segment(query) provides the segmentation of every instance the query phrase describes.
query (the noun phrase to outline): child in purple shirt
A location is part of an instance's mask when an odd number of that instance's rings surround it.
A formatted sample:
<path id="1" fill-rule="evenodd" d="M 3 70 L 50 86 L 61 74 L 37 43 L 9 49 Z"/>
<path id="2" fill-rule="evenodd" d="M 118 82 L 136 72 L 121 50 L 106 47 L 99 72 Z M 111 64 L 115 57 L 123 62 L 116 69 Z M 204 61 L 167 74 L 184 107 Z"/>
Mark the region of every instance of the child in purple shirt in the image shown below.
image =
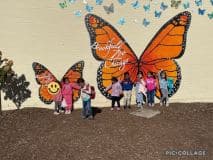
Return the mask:
<path id="1" fill-rule="evenodd" d="M 111 89 L 112 90 L 111 97 L 112 103 L 111 110 L 114 110 L 115 102 L 117 102 L 117 110 L 120 110 L 120 102 L 121 96 L 123 92 L 122 91 L 122 87 L 120 83 L 115 76 L 114 78 L 113 76 L 112 81 L 112 85 L 110 85 L 110 86 L 106 88 L 106 92 L 107 91 Z"/>

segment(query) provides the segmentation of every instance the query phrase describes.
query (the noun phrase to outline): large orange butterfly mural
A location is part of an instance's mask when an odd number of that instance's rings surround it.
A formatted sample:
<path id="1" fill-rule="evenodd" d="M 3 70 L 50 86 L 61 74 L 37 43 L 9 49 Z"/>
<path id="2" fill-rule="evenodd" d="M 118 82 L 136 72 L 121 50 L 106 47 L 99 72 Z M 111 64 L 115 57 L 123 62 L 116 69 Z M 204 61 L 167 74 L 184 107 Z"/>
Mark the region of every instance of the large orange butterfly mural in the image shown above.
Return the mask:
<path id="1" fill-rule="evenodd" d="M 114 27 L 100 17 L 92 14 L 87 14 L 85 17 L 85 23 L 90 36 L 90 40 L 91 48 L 93 55 L 96 59 L 102 62 L 97 72 L 97 79 L 98 87 L 102 94 L 107 98 L 111 98 L 110 91 L 105 91 L 105 88 L 111 84 L 111 78 L 116 77 L 121 81 L 125 72 L 129 72 L 132 81 L 136 81 L 136 77 L 138 72 L 142 72 L 145 78 L 148 72 L 152 72 L 156 74 L 162 69 L 166 71 L 168 78 L 171 78 L 173 81 L 173 91 L 169 95 L 170 97 L 176 93 L 180 85 L 181 79 L 181 69 L 175 59 L 179 58 L 184 54 L 186 43 L 186 39 L 187 33 L 191 20 L 191 16 L 190 12 L 186 11 L 179 14 L 172 18 L 165 24 L 162 27 L 157 33 L 151 41 L 138 59 L 136 55 L 132 49 L 125 40 Z M 156 91 L 156 95 L 159 99 L 160 95 L 159 86 Z"/>
<path id="2" fill-rule="evenodd" d="M 69 79 L 70 83 L 77 83 L 78 78 L 82 78 L 82 74 L 84 66 L 84 61 L 79 61 L 72 66 L 70 67 L 61 80 L 61 81 L 58 81 L 52 73 L 45 67 L 39 63 L 35 62 L 32 65 L 33 69 L 35 73 L 37 83 L 40 85 L 39 90 L 39 96 L 41 100 L 42 101 L 46 104 L 50 104 L 54 101 L 53 100 L 54 95 L 58 93 L 61 88 L 61 87 L 62 79 L 66 77 L 67 78 Z M 73 89 L 73 100 L 76 101 L 79 99 L 80 95 L 80 91 L 75 89 Z"/>

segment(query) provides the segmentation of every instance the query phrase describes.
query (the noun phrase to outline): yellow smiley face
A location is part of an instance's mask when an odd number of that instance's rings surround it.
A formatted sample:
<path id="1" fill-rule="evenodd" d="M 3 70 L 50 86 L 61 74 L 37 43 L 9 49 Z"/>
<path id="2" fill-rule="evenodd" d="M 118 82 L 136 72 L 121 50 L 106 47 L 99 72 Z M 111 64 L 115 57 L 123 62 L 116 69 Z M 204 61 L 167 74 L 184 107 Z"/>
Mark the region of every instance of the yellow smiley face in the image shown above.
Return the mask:
<path id="1" fill-rule="evenodd" d="M 48 92 L 51 94 L 57 94 L 59 92 L 60 88 L 60 87 L 59 83 L 55 82 L 50 82 L 52 83 L 48 84 Z"/>

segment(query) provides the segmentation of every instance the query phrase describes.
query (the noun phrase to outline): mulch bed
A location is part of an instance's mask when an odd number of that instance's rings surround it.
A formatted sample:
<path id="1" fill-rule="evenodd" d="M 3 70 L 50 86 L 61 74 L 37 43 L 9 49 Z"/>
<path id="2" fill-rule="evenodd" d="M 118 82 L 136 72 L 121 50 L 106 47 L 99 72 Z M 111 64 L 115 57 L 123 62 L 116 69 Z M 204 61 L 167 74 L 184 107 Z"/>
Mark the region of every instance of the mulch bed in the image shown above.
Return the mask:
<path id="1" fill-rule="evenodd" d="M 157 106 L 153 108 L 160 110 L 161 114 L 149 119 L 138 117 L 128 113 L 135 110 L 134 105 L 131 110 L 112 111 L 108 108 L 95 109 L 95 120 L 85 120 L 80 117 L 81 110 L 76 110 L 70 115 L 62 115 L 54 116 L 52 110 L 36 108 L 27 108 L 15 111 L 5 111 L 0 118 L 0 160 L 7 160 L 77 160 L 164 160 L 175 160 L 179 159 L 196 160 L 213 160 L 213 104 L 201 103 L 191 103 L 189 104 L 178 103 L 172 104 L 168 108 Z M 184 150 L 188 151 L 199 150 L 204 150 L 208 153 L 204 156 L 194 156 L 166 155 L 167 151 L 173 151 Z"/>

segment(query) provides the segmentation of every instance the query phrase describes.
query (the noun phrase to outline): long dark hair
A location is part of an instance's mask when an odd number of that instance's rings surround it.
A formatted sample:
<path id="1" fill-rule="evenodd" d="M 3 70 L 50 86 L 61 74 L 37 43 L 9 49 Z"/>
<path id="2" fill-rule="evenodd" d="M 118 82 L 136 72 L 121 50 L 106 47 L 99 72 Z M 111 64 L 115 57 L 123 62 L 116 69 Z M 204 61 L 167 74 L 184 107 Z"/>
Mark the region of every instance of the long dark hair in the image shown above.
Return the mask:
<path id="1" fill-rule="evenodd" d="M 118 82 L 118 79 L 116 77 L 112 77 L 111 81 L 112 79 L 112 82 Z"/>
<path id="2" fill-rule="evenodd" d="M 68 80 L 69 82 L 69 78 L 68 77 L 64 77 L 63 79 L 63 83 L 67 82 L 65 81 Z"/>
<path id="3" fill-rule="evenodd" d="M 77 81 L 78 85 L 80 83 L 85 83 L 85 80 L 83 78 L 79 78 Z"/>
<path id="4" fill-rule="evenodd" d="M 167 80 L 167 75 L 166 70 L 165 72 L 164 70 L 160 72 L 160 76 L 162 79 L 162 75 L 164 72 L 165 76 L 165 80 Z"/>

